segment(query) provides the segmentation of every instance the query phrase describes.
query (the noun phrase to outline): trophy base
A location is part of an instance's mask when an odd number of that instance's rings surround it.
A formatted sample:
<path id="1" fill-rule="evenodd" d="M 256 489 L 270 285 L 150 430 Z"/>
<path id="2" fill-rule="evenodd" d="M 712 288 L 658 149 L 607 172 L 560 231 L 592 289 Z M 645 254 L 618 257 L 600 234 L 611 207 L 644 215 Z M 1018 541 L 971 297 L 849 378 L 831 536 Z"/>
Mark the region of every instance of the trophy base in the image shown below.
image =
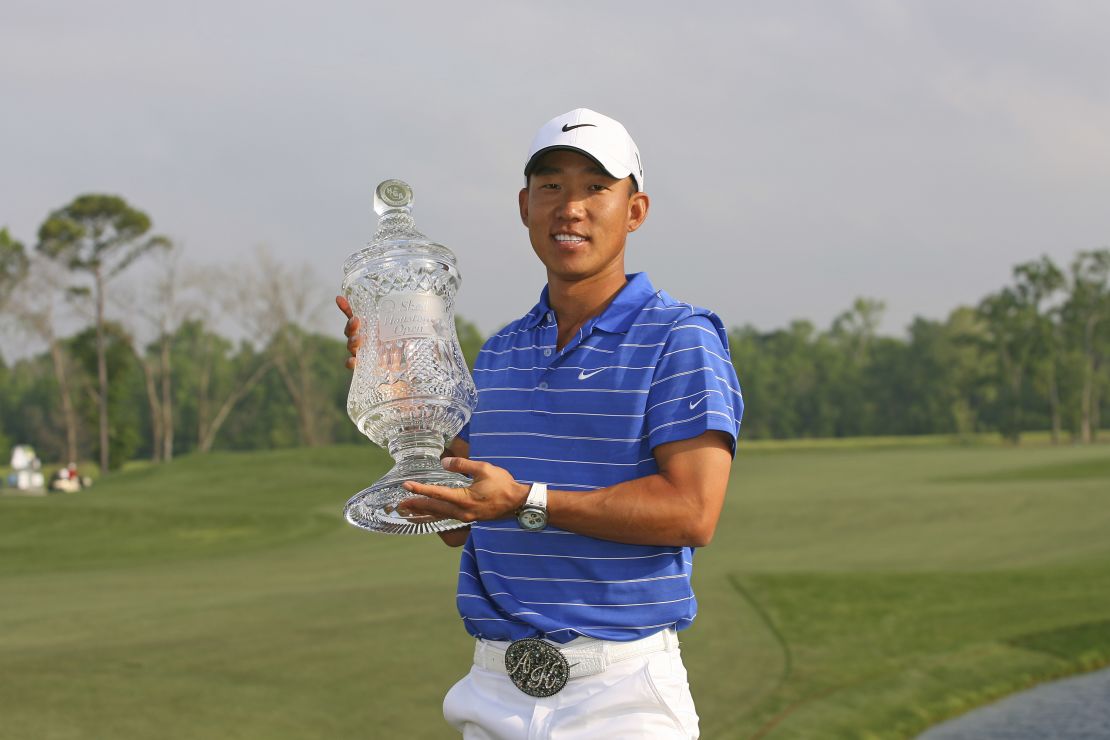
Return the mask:
<path id="1" fill-rule="evenodd" d="M 405 500 L 425 498 L 402 488 L 402 483 L 409 481 L 425 484 L 461 488 L 469 486 L 473 481 L 466 476 L 444 470 L 436 458 L 420 458 L 402 461 L 377 482 L 352 497 L 345 506 L 345 518 L 350 524 L 367 531 L 387 534 L 412 535 L 442 532 L 469 526 L 457 520 L 424 515 L 405 515 L 396 507 Z"/>

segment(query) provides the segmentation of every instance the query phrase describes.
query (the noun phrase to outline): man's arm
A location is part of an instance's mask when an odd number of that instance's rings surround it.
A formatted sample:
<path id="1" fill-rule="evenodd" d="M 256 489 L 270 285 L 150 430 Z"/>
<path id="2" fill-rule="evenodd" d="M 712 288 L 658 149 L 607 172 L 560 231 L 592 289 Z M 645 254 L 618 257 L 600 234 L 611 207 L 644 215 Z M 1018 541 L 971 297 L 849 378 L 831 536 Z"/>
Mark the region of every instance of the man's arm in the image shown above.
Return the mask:
<path id="1" fill-rule="evenodd" d="M 722 508 L 732 461 L 729 434 L 717 431 L 708 431 L 694 438 L 659 445 L 653 452 L 660 469 L 658 473 L 597 490 L 584 492 L 548 490 L 549 523 L 562 529 L 602 539 L 632 544 L 700 547 L 710 543 Z M 470 488 L 457 489 L 406 482 L 405 488 L 431 498 L 407 502 L 401 507 L 414 513 L 438 515 L 468 522 L 501 519 L 515 515 L 527 497 L 528 486 L 517 483 L 505 469 L 487 463 L 457 458 L 444 458 L 445 468 L 471 476 L 475 482 Z"/>

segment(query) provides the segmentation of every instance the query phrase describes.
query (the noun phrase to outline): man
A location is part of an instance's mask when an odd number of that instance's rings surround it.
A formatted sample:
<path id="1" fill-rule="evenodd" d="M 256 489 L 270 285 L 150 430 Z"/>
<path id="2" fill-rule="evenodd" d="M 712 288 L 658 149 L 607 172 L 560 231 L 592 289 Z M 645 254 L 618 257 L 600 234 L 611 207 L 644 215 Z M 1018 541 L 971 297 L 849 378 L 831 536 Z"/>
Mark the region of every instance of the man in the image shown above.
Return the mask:
<path id="1" fill-rule="evenodd" d="M 722 507 L 743 406 L 722 323 L 715 315 L 658 292 L 643 274 L 624 274 L 626 236 L 643 225 L 650 208 L 638 149 L 621 123 L 586 108 L 551 119 L 534 137 L 525 168 L 526 184 L 519 194 L 519 213 L 549 280 L 536 307 L 485 342 L 473 369 L 480 400 L 470 422 L 450 446 L 443 467 L 475 479 L 468 489 L 404 484 L 425 497 L 404 505 L 410 512 L 456 518 L 471 526 L 440 535 L 449 545 L 463 546 L 457 602 L 466 630 L 477 639 L 474 669 L 451 689 L 444 702 L 445 717 L 467 738 L 697 737 L 699 728 L 675 634 L 693 621 L 697 606 L 689 583 L 694 549 L 710 542 Z M 346 329 L 352 354 L 358 347 L 358 319 L 350 318 Z"/>

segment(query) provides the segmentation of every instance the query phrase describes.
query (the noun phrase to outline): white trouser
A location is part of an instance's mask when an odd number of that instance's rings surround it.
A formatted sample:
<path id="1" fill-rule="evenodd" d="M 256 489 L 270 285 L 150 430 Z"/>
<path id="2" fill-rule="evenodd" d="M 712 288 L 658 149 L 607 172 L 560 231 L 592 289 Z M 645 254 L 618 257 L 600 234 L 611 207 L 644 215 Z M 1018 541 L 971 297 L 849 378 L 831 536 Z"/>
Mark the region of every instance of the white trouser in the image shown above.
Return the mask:
<path id="1" fill-rule="evenodd" d="M 478 641 L 475 664 L 470 673 L 452 687 L 443 701 L 444 718 L 468 740 L 615 740 L 647 738 L 698 738 L 698 721 L 676 639 L 671 634 L 668 646 L 655 652 L 603 660 L 609 664 L 597 674 L 571 678 L 560 692 L 551 697 L 535 698 L 520 691 L 489 653 L 502 653 L 508 643 Z M 619 644 L 579 637 L 561 648 L 607 656 L 607 646 Z"/>

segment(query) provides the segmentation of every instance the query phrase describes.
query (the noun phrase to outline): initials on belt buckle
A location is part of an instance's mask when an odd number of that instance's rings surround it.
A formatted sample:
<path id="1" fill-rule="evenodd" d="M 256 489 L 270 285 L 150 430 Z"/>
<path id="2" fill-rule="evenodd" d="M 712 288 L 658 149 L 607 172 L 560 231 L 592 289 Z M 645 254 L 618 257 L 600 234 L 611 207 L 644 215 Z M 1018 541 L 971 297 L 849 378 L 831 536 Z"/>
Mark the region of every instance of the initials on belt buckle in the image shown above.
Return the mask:
<path id="1" fill-rule="evenodd" d="M 540 639 L 528 638 L 512 642 L 507 649 L 505 655 L 505 666 L 510 680 L 525 694 L 539 698 L 552 696 L 560 691 L 568 681 L 570 667 L 567 660 L 558 649 Z"/>

